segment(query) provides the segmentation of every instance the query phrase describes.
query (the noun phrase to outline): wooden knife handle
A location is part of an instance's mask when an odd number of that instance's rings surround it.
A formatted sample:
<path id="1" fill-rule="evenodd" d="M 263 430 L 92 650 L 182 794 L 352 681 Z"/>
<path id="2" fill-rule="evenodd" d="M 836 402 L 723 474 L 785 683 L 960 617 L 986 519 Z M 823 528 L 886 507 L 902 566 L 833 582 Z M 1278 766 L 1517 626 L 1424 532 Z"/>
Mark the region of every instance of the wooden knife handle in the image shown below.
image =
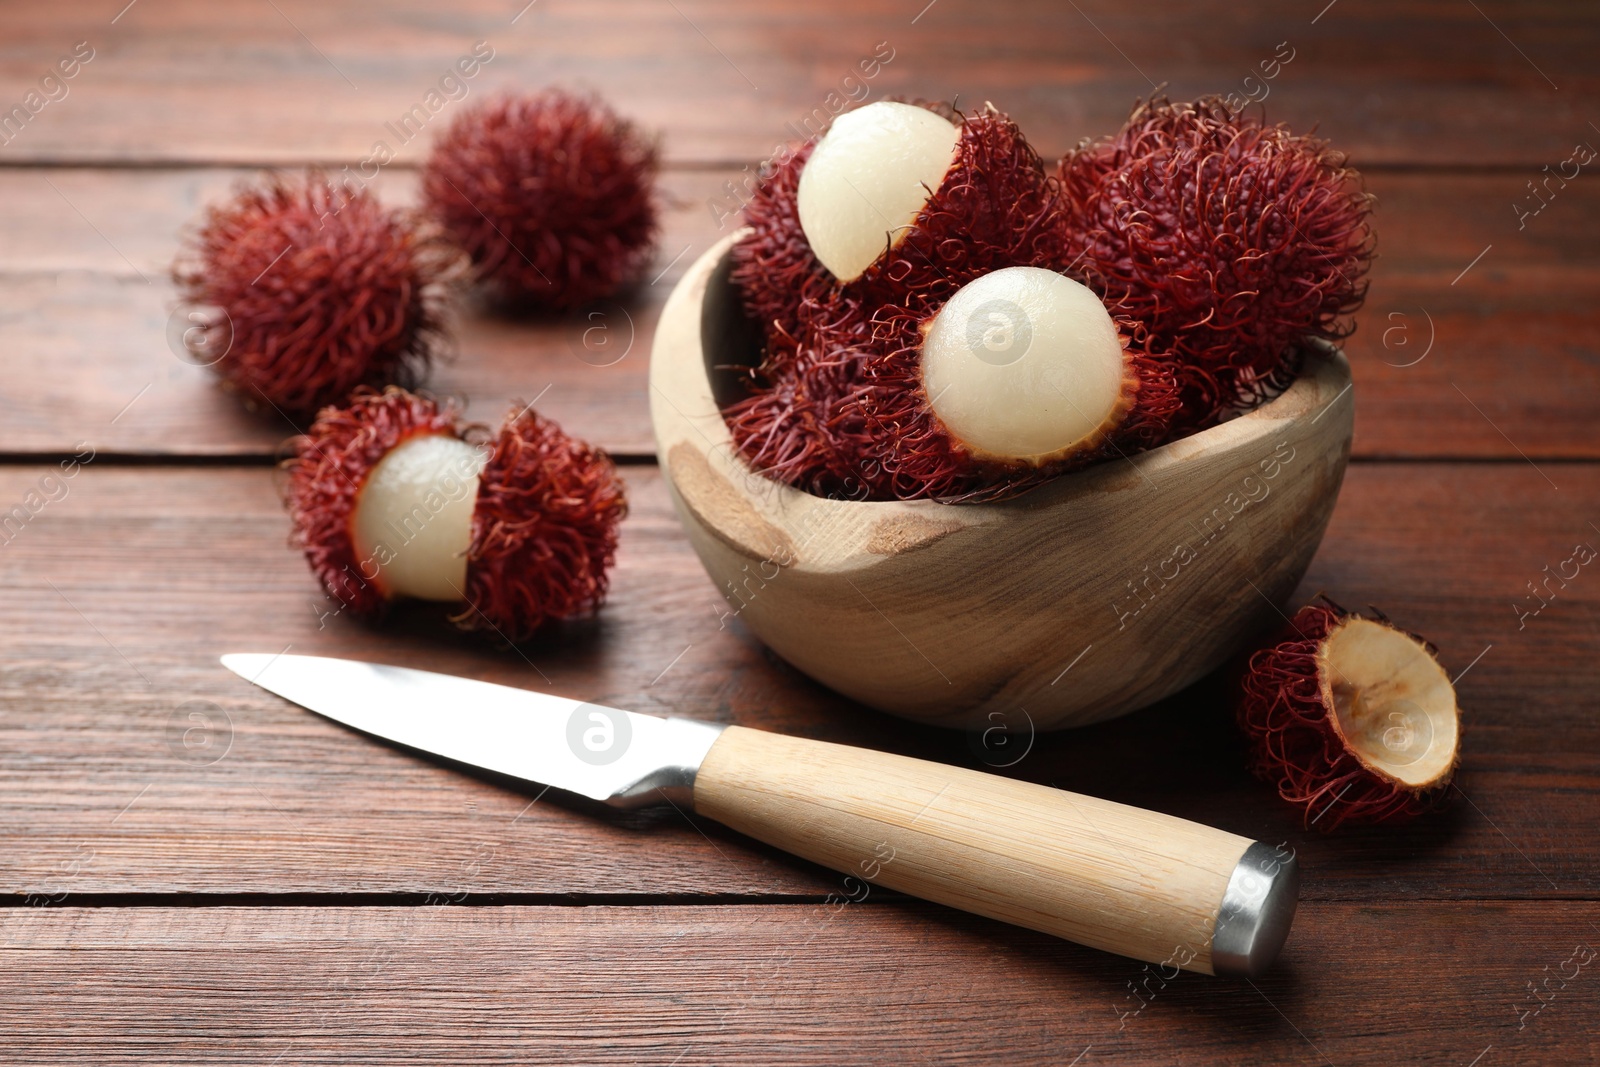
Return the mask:
<path id="1" fill-rule="evenodd" d="M 1179 818 L 1031 783 L 926 761 L 733 726 L 721 733 L 699 767 L 693 789 L 694 810 L 761 841 L 871 883 L 1159 965 L 1236 976 L 1255 976 L 1269 965 L 1286 937 L 1296 901 L 1298 870 L 1292 853 Z"/>

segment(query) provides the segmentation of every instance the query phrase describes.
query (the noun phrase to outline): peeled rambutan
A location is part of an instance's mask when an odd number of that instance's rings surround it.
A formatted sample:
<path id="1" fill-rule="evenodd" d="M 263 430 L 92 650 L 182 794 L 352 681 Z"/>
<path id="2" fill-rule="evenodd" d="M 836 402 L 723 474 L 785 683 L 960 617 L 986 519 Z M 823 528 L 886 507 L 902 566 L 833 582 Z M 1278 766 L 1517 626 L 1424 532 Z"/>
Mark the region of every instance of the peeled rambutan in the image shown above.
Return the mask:
<path id="1" fill-rule="evenodd" d="M 1236 678 L 1236 715 L 1250 746 L 1250 770 L 1304 812 L 1307 824 L 1329 832 L 1340 825 L 1404 820 L 1440 804 L 1459 760 L 1460 715 L 1452 685 L 1429 643 L 1380 619 L 1349 613 L 1329 603 L 1303 607 L 1280 633 L 1247 657 Z"/>
<path id="2" fill-rule="evenodd" d="M 427 209 L 470 256 L 480 277 L 503 297 L 567 309 L 607 296 L 638 277 L 652 257 L 659 217 L 654 190 L 658 161 L 657 146 L 599 100 L 554 89 L 531 95 L 495 97 L 462 113 L 435 142 L 421 179 Z"/>
<path id="3" fill-rule="evenodd" d="M 1184 424 L 1203 426 L 1274 391 L 1305 338 L 1339 339 L 1351 329 L 1339 319 L 1361 305 L 1373 247 L 1369 198 L 1361 191 L 1359 175 L 1323 141 L 1230 113 L 1216 97 L 1179 105 L 1159 97 L 1137 107 L 1119 134 L 1082 146 L 1064 157 L 1057 168 L 1066 203 L 1064 218 L 1069 260 L 1097 291 L 1147 326 L 1156 348 L 1173 352 L 1184 389 Z"/>
<path id="4" fill-rule="evenodd" d="M 1177 391 L 1168 357 L 1147 350 L 1143 331 L 1136 322 L 1114 315 L 1089 288 L 1057 272 L 1035 267 L 1007 267 L 970 281 L 931 313 L 917 301 L 908 307 L 887 305 L 874 316 L 871 341 L 862 361 L 865 386 L 853 399 L 865 419 L 865 434 L 884 469 L 890 495 L 904 499 L 929 497 L 949 501 L 996 499 L 1022 492 L 1052 475 L 1103 459 L 1132 454 L 1164 440 L 1177 410 Z M 844 346 L 849 338 L 833 342 L 823 330 L 825 347 Z"/>
<path id="5" fill-rule="evenodd" d="M 523 639 L 548 621 L 589 613 L 603 601 L 617 546 L 617 525 L 627 512 L 622 484 L 606 454 L 565 435 L 556 425 L 526 408 L 513 412 L 494 437 L 462 423 L 455 407 L 393 386 L 380 393 L 360 388 L 345 407 L 325 407 L 308 433 L 291 441 L 286 501 L 293 525 L 292 538 L 327 591 L 358 615 L 375 617 L 394 599 L 408 597 L 463 605 L 452 621 L 465 630 L 486 630 L 508 642 Z"/>
<path id="6" fill-rule="evenodd" d="M 751 311 L 766 325 L 775 320 L 794 333 L 798 311 L 808 300 L 825 311 L 843 293 L 868 304 L 902 303 L 914 296 L 942 300 L 975 276 L 1007 266 L 1066 267 L 1064 232 L 1059 223 L 1059 189 L 1016 124 L 992 106 L 971 115 L 936 106 L 882 100 L 839 116 L 821 138 L 796 150 L 763 180 L 743 214 L 750 231 L 732 249 L 733 275 Z"/>
<path id="7" fill-rule="evenodd" d="M 367 190 L 337 183 L 315 170 L 297 176 L 277 175 L 239 190 L 233 200 L 211 207 L 181 251 L 172 271 L 184 303 L 211 310 L 211 318 L 193 337 L 193 347 L 227 383 L 250 400 L 266 402 L 291 416 L 307 415 L 323 405 L 343 399 L 354 386 L 418 382 L 444 343 L 443 314 L 450 282 L 459 271 L 459 256 L 433 230 L 381 205 Z"/>

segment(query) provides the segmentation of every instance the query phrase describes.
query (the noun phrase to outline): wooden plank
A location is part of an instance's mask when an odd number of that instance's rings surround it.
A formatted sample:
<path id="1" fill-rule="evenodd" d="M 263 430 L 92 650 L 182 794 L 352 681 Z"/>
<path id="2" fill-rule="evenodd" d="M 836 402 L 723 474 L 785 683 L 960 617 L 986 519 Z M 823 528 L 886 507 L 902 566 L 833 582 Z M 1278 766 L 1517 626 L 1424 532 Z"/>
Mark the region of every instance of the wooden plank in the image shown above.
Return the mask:
<path id="1" fill-rule="evenodd" d="M 952 1063 L 1065 1064 L 1070 1062 L 1311 1064 L 1358 1062 L 1464 1065 L 1492 1050 L 1493 1062 L 1587 1062 L 1600 1052 L 1600 995 L 1593 971 L 1600 907 L 1593 903 L 1306 905 L 1277 969 L 1251 984 L 1172 972 L 923 905 L 838 905 L 587 908 L 6 909 L 0 916 L 0 957 L 8 1009 L 0 1021 L 0 1043 L 12 1065 L 253 1062 L 424 1063 Z"/>
<path id="2" fill-rule="evenodd" d="M 1600 283 L 1600 184 L 1575 183 L 1521 231 L 1511 209 L 1521 176 L 1375 173 L 1368 183 L 1379 199 L 1380 254 L 1369 302 L 1347 347 L 1357 375 L 1357 456 L 1600 457 L 1600 440 L 1592 431 L 1600 385 L 1600 320 L 1589 296 Z M 0 201 L 11 205 L 0 226 L 0 337 L 11 381 L 0 401 L 0 453 L 68 454 L 87 435 L 104 451 L 182 455 L 269 455 L 293 428 L 274 413 L 253 417 L 215 387 L 210 374 L 174 355 L 170 334 L 175 297 L 163 279 L 179 230 L 249 171 L 226 169 L 126 171 L 0 169 Z M 496 418 L 514 398 L 542 395 L 539 406 L 569 429 L 623 455 L 652 452 L 646 387 L 647 360 L 660 303 L 685 267 L 733 224 L 735 170 L 669 171 L 664 175 L 664 232 L 657 262 L 638 291 L 590 310 L 595 314 L 519 321 L 469 307 L 460 320 L 458 356 L 430 380 L 435 391 L 469 397 L 484 418 Z M 414 199 L 415 172 L 397 171 L 381 176 L 378 194 L 397 205 Z M 1508 364 L 1535 367 L 1535 373 L 1505 375 Z"/>
<path id="3" fill-rule="evenodd" d="M 9 196 L 16 210 L 1 225 L 9 238 L 0 243 L 0 289 L 13 312 L 0 316 L 0 348 L 13 355 L 14 383 L 0 401 L 0 452 L 70 452 L 88 431 L 106 452 L 270 456 L 296 426 L 277 411 L 247 412 L 183 351 L 180 337 L 188 322 L 167 277 L 180 232 L 198 218 L 203 205 L 218 201 L 250 171 L 210 169 L 142 172 L 0 170 L 0 200 Z M 515 399 L 540 398 L 540 409 L 572 430 L 619 452 L 643 453 L 651 448 L 645 381 L 650 338 L 660 306 L 683 270 L 717 233 L 707 206 L 733 172 L 671 171 L 662 179 L 663 227 L 658 258 L 636 290 L 566 316 L 514 317 L 468 299 L 458 317 L 455 352 L 429 379 L 434 392 L 471 399 L 484 418 L 498 419 Z M 380 198 L 397 205 L 415 202 L 416 172 L 385 173 L 375 187 Z"/>
<path id="4" fill-rule="evenodd" d="M 786 123 L 800 124 L 855 92 L 991 101 L 1013 112 L 1048 153 L 1111 130 L 1159 82 L 1181 97 L 1212 92 L 1264 97 L 1276 116 L 1323 129 L 1364 160 L 1440 164 L 1554 164 L 1590 133 L 1581 101 L 1594 94 L 1593 13 L 1569 5 L 1440 5 L 1402 10 L 1378 0 L 1347 0 L 1326 14 L 1316 5 L 1264 14 L 1218 2 L 1132 8 L 1110 4 L 907 5 L 886 0 L 805 6 L 779 12 L 726 0 L 519 5 L 477 0 L 442 11 L 416 0 L 354 10 L 296 0 L 233 11 L 195 0 L 147 6 L 120 14 L 114 1 L 68 14 L 46 8 L 8 11 L 0 25 L 0 102 L 18 103 L 80 39 L 95 48 L 95 57 L 2 150 L 12 160 L 236 162 L 363 159 L 380 139 L 412 160 L 450 110 L 447 101 L 410 145 L 389 130 L 482 40 L 495 51 L 466 90 L 559 83 L 594 86 L 649 127 L 667 131 L 666 152 L 674 159 L 706 163 L 763 158 Z M 871 80 L 847 81 L 876 55 L 893 57 Z M 1277 77 L 1261 81 L 1263 62 Z"/>
<path id="5" fill-rule="evenodd" d="M 532 790 L 508 789 L 354 737 L 234 678 L 215 662 L 226 651 L 282 650 L 406 663 L 646 711 L 687 714 L 979 767 L 1014 759 L 982 748 L 977 738 L 910 725 L 843 702 L 773 659 L 748 637 L 689 552 L 654 468 L 627 468 L 632 505 L 610 603 L 603 613 L 510 652 L 456 634 L 426 605 L 402 611 L 383 629 L 336 616 L 292 551 L 268 470 L 103 467 L 90 464 L 0 550 L 0 800 L 12 814 L 0 828 L 0 889 L 48 896 L 117 893 L 818 894 L 832 878 L 671 810 L 613 818 Z M 1301 851 L 1310 899 L 1374 900 L 1594 895 L 1600 887 L 1600 778 L 1597 774 L 1600 586 L 1584 571 L 1535 616 L 1526 586 L 1570 556 L 1575 542 L 1600 543 L 1589 506 L 1600 491 L 1600 465 L 1547 467 L 1559 490 L 1522 461 L 1514 464 L 1360 465 L 1350 470 L 1341 502 L 1300 600 L 1322 589 L 1353 607 L 1373 603 L 1438 643 L 1465 706 L 1464 764 L 1453 811 L 1410 825 L 1323 838 L 1244 773 L 1241 747 L 1210 682 L 1135 716 L 1066 734 L 1041 736 L 1006 773 L 1187 817 Z M 0 468 L 0 502 L 22 502 L 47 469 Z M 1089 654 L 1114 655 L 1125 634 L 1107 604 L 1105 637 Z M 1027 746 L 1025 718 L 1011 724 L 1019 751 Z"/>

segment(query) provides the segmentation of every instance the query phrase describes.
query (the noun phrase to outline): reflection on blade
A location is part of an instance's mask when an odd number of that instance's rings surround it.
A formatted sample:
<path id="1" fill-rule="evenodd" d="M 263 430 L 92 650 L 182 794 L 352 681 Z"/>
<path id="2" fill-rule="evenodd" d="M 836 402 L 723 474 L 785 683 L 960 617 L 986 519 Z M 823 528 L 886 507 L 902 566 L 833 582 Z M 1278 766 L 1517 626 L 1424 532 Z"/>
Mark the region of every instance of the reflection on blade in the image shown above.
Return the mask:
<path id="1" fill-rule="evenodd" d="M 646 800 L 657 788 L 686 785 L 719 730 L 716 726 L 677 719 L 665 719 L 479 681 L 417 670 L 331 658 L 292 655 L 232 654 L 221 657 L 224 665 L 243 678 L 322 715 L 363 732 L 456 761 L 627 807 Z"/>

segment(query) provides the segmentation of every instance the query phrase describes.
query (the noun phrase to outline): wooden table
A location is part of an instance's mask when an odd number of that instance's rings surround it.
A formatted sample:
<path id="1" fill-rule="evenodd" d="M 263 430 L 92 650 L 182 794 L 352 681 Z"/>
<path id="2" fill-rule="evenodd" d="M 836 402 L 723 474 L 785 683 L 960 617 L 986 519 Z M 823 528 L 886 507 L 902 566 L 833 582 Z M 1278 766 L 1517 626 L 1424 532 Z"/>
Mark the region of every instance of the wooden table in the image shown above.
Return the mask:
<path id="1" fill-rule="evenodd" d="M 1529 187 L 1600 135 L 1597 13 L 1581 5 L 1342 0 L 1266 5 L 853 0 L 778 9 L 726 0 L 477 0 L 448 4 L 395 0 L 382 11 L 295 0 L 101 0 L 79 5 L 10 5 L 0 16 L 0 108 L 10 109 L 82 40 L 94 57 L 0 149 L 0 511 L 41 491 L 43 507 L 0 541 L 0 997 L 0 1062 L 21 1063 L 1166 1063 L 1600 1063 L 1600 965 L 1570 972 L 1600 946 L 1600 577 L 1585 570 L 1534 615 L 1528 591 L 1580 543 L 1600 544 L 1600 176 L 1549 184 L 1535 216 Z M 1047 156 L 1107 131 L 1158 81 L 1177 95 L 1268 92 L 1269 115 L 1322 131 L 1354 156 L 1377 196 L 1382 256 L 1350 352 L 1358 385 L 1356 451 L 1330 532 L 1296 602 L 1324 589 L 1348 605 L 1374 604 L 1437 642 L 1465 707 L 1464 760 L 1451 810 L 1408 827 L 1320 836 L 1242 771 L 1242 751 L 1211 682 L 1124 721 L 1044 738 L 1008 773 L 1168 811 L 1296 849 L 1307 871 L 1300 915 L 1280 967 L 1254 984 L 1188 976 L 1163 985 L 1140 964 L 884 893 L 843 904 L 841 879 L 671 810 L 608 818 L 370 744 L 242 683 L 216 665 L 225 650 L 282 650 L 403 662 L 637 708 L 674 711 L 977 766 L 970 738 L 913 727 L 840 700 L 767 654 L 724 609 L 679 532 L 651 454 L 644 372 L 657 310 L 684 267 L 727 229 L 747 170 L 837 93 L 991 100 L 1013 113 Z M 520 396 L 620 457 L 633 503 L 610 603 L 599 618 L 505 652 L 455 634 L 417 610 L 378 630 L 333 617 L 300 558 L 289 550 L 271 461 L 291 425 L 247 414 L 169 346 L 169 264 L 181 226 L 259 165 L 358 161 L 479 40 L 495 52 L 470 91 L 558 82 L 594 87 L 664 138 L 666 230 L 647 285 L 593 320 L 516 321 L 473 310 L 460 325 L 460 357 L 431 380 L 489 420 Z M 411 200 L 428 130 L 378 180 L 386 200 Z M 845 79 L 874 52 L 893 55 L 867 83 Z M 1294 57 L 1263 81 L 1259 64 L 1288 50 Z M 49 480 L 72 455 L 86 461 L 71 479 Z"/>

